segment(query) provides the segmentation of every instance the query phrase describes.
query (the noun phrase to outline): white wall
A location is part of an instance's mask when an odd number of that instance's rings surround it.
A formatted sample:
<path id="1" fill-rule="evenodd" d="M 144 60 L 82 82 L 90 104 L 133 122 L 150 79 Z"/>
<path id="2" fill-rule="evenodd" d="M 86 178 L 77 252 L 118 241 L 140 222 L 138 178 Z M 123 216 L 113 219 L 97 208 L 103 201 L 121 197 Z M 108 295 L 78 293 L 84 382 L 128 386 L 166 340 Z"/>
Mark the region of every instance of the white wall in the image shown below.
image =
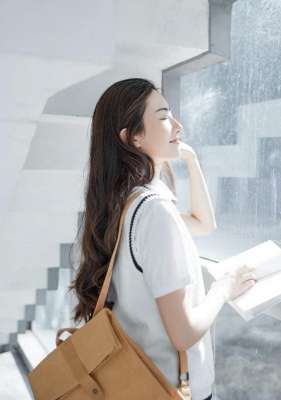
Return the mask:
<path id="1" fill-rule="evenodd" d="M 109 0 L 101 2 L 65 0 L 58 2 L 47 2 L 11 0 L 0 4 L 0 63 L 1 67 L 0 148 L 0 252 L 1 256 L 0 279 L 0 290 L 7 301 L 14 303 L 18 318 L 18 308 L 23 299 L 14 295 L 14 289 L 20 294 L 23 289 L 33 291 L 46 285 L 46 267 L 58 265 L 58 250 L 60 242 L 71 242 L 76 232 L 77 212 L 83 209 L 83 190 L 89 138 L 89 118 L 101 93 L 114 81 L 132 76 L 146 77 L 153 80 L 159 88 L 163 69 L 202 53 L 208 49 L 208 0 L 183 1 L 169 0 L 141 1 Z M 4 331 L 0 311 L 0 334 Z"/>

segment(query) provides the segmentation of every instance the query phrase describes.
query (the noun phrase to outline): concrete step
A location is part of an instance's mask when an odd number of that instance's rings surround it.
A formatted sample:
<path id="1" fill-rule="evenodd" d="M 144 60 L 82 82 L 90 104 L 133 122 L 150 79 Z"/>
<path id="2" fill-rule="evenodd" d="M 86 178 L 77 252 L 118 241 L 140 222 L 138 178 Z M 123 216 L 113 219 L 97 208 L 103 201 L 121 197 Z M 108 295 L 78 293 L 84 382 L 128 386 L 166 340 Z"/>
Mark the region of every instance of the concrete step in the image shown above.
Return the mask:
<path id="1" fill-rule="evenodd" d="M 74 256 L 73 251 L 74 253 L 73 244 L 74 243 L 60 243 L 60 264 L 59 262 L 60 267 L 65 268 L 72 268 L 72 261 Z"/>
<path id="2" fill-rule="evenodd" d="M 0 316 L 0 334 L 7 334 L 11 332 L 15 332 L 17 329 L 17 319 L 12 316 L 13 317 L 7 318 L 1 318 Z"/>
<path id="3" fill-rule="evenodd" d="M 18 331 L 18 328 L 22 333 L 25 324 L 23 320 L 31 321 L 33 314 L 34 316 L 35 309 L 32 303 L 36 302 L 35 301 L 35 290 L 7 289 L 0 289 L 0 304 L 5 306 L 0 307 L 0 345 L 8 344 L 9 340 L 9 333 L 13 333 Z"/>
<path id="4" fill-rule="evenodd" d="M 19 290 L 2 290 L 0 294 L 0 304 L 6 304 L 0 310 L 0 346 L 9 343 L 9 333 L 23 333 L 30 328 L 27 323 L 34 320 L 39 312 L 39 320 L 51 320 L 54 325 L 68 318 L 69 310 L 65 301 L 69 297 L 66 293 L 67 286 L 70 282 L 73 271 L 69 268 L 52 267 L 47 269 L 47 277 L 46 288 L 42 289 L 30 290 L 23 291 Z M 65 244 L 62 246 L 63 252 L 62 259 L 66 257 L 70 244 Z M 56 321 L 55 315 L 57 315 L 58 321 Z M 66 264 L 65 259 L 63 264 Z M 67 320 L 65 323 L 68 324 Z"/>
<path id="5" fill-rule="evenodd" d="M 2 345 L 6 345 L 9 341 L 9 333 L 0 332 L 0 348 Z M 0 327 L 1 325 L 1 319 L 0 321 Z"/>
<path id="6" fill-rule="evenodd" d="M 49 267 L 47 270 L 47 290 L 56 290 L 62 287 L 67 287 L 72 277 L 73 272 L 74 271 L 69 268 L 65 267 Z"/>
<path id="7" fill-rule="evenodd" d="M 26 384 L 14 358 L 13 354 L 10 352 L 0 353 L 0 374 L 1 378 L 0 391 L 0 400 L 32 400 L 32 397 L 27 388 Z"/>
<path id="8" fill-rule="evenodd" d="M 33 321 L 32 324 L 32 331 L 34 335 L 37 339 L 40 344 L 47 354 L 55 349 L 56 347 L 55 341 L 56 337 L 56 332 L 58 331 L 51 329 L 44 329 L 40 328 L 36 322 L 37 321 Z"/>
<path id="9" fill-rule="evenodd" d="M 55 330 L 62 326 L 69 326 L 71 323 L 71 313 L 72 309 L 77 302 L 73 293 L 68 293 L 68 286 L 70 282 L 72 271 L 68 268 L 55 268 L 49 268 L 48 279 L 48 288 L 51 290 L 46 290 L 44 304 L 36 304 L 34 321 L 36 321 L 38 328 Z"/>
<path id="10" fill-rule="evenodd" d="M 29 371 L 36 367 L 43 358 L 45 358 L 48 353 L 31 330 L 27 330 L 24 334 L 18 334 L 17 339 L 19 350 Z"/>
<path id="11" fill-rule="evenodd" d="M 24 304 L 30 304 L 34 303 L 35 299 L 35 290 L 26 290 L 14 289 L 16 290 L 8 289 L 10 290 L 0 289 L 0 304 L 5 305 L 5 307 L 1 307 L 0 312 L 0 318 L 10 318 L 12 315 L 14 319 L 19 319 L 23 317 L 24 313 Z M 19 299 L 21 301 L 14 301 Z"/>

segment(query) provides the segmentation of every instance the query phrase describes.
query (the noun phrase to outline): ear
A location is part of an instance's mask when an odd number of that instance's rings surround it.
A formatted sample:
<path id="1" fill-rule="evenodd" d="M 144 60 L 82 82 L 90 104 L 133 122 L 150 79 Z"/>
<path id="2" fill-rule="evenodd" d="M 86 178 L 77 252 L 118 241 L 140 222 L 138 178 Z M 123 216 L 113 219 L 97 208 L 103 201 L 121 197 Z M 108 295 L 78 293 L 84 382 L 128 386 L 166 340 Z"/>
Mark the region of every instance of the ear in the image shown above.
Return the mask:
<path id="1" fill-rule="evenodd" d="M 119 135 L 122 141 L 127 144 L 127 128 L 123 128 L 119 133 Z"/>
<path id="2" fill-rule="evenodd" d="M 120 137 L 123 142 L 127 144 L 128 143 L 127 138 L 127 128 L 123 128 L 119 133 Z M 141 139 L 140 135 L 135 135 L 134 139 L 133 137 L 134 146 L 139 149 L 141 149 L 141 143 L 142 137 Z"/>

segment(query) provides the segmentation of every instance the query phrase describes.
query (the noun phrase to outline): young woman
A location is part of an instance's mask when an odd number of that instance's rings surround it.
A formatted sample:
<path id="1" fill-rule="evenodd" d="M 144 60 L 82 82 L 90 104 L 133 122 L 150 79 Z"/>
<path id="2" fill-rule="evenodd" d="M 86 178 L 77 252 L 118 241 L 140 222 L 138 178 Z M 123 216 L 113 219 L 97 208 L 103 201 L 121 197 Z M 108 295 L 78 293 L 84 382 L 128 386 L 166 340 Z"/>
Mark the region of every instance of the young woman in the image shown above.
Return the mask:
<path id="1" fill-rule="evenodd" d="M 173 385 L 178 386 L 178 351 L 186 350 L 188 355 L 190 384 L 193 400 L 210 399 L 214 380 L 214 370 L 210 328 L 224 304 L 254 285 L 254 276 L 250 267 L 241 267 L 237 272 L 214 283 L 206 295 L 198 254 L 191 235 L 207 234 L 217 227 L 209 195 L 196 154 L 192 148 L 180 141 L 175 141 L 180 135 L 183 126 L 174 118 L 167 102 L 152 82 L 146 79 L 132 78 L 119 81 L 110 86 L 101 96 L 95 108 L 92 120 L 89 168 L 81 250 L 82 256 L 78 272 L 71 286 L 75 291 L 79 301 L 75 309 L 74 321 L 88 321 L 94 309 L 116 241 L 120 214 L 129 195 L 136 190 L 143 192 L 131 204 L 126 214 L 117 259 L 114 267 L 108 299 L 113 311 L 125 330 L 143 349 Z M 175 186 L 169 160 L 184 158 L 188 165 L 191 182 L 192 216 L 181 215 L 176 206 Z"/>

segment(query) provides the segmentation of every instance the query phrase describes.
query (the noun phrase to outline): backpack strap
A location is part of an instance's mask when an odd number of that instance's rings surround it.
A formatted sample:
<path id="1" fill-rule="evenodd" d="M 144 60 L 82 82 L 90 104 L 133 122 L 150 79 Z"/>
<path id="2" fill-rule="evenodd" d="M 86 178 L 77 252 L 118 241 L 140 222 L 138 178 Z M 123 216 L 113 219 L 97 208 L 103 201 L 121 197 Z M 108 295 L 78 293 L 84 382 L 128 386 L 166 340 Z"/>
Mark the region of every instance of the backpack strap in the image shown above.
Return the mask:
<path id="1" fill-rule="evenodd" d="M 131 256 L 134 264 L 137 269 L 138 270 L 142 273 L 143 273 L 143 269 L 141 267 L 137 262 L 135 257 L 133 253 L 132 242 L 132 230 L 134 221 L 137 213 L 140 208 L 141 205 L 149 198 L 154 196 L 158 196 L 158 194 L 156 194 L 152 193 L 144 197 L 139 203 L 135 209 L 130 223 L 129 238 L 129 247 Z"/>

